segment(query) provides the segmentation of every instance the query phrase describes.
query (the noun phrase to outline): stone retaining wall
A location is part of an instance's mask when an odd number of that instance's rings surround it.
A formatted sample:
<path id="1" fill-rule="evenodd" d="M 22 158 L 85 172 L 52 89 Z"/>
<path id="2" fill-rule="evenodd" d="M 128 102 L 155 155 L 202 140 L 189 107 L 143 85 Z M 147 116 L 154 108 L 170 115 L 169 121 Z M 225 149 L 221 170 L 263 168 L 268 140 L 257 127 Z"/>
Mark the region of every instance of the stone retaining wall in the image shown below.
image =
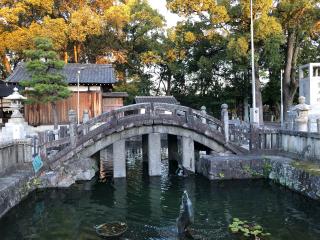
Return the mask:
<path id="1" fill-rule="evenodd" d="M 76 159 L 61 167 L 55 171 L 50 171 L 40 176 L 34 174 L 33 170 L 28 167 L 30 170 L 17 170 L 8 172 L 5 176 L 0 177 L 0 218 L 8 211 L 17 204 L 30 193 L 35 190 L 39 188 L 62 187 L 69 187 L 77 181 L 90 180 L 94 177 L 97 170 L 98 170 L 97 163 L 94 159 L 86 158 L 88 159 Z"/>
<path id="2" fill-rule="evenodd" d="M 20 141 L 16 141 L 4 142 L 0 143 L 0 175 L 9 170 L 25 163 L 32 162 L 32 147 L 31 140 L 18 140 Z"/>
<path id="3" fill-rule="evenodd" d="M 200 157 L 199 168 L 198 167 L 199 173 L 211 180 L 220 180 L 243 179 L 266 178 L 273 180 L 278 183 L 313 199 L 320 200 L 320 165 L 318 169 L 312 169 L 311 170 L 301 168 L 296 166 L 296 162 L 289 158 L 274 156 L 226 156 L 220 157 L 204 155 Z"/>
<path id="4" fill-rule="evenodd" d="M 0 178 L 0 218 L 8 211 L 17 204 L 32 191 L 37 187 L 36 180 L 34 182 L 34 176 L 32 171 L 20 171 L 22 170 L 13 172 L 5 177 Z"/>

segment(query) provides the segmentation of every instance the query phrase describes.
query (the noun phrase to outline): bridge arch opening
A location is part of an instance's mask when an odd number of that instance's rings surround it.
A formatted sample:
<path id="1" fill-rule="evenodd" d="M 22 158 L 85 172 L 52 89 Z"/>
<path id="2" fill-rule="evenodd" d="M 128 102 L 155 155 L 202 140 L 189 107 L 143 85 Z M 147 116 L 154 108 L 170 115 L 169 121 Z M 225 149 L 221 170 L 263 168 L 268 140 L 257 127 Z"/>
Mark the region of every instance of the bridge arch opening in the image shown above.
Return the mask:
<path id="1" fill-rule="evenodd" d="M 146 134 L 134 135 L 128 134 L 127 138 L 113 139 L 114 140 L 111 144 L 107 145 L 99 150 L 100 156 L 100 167 L 103 177 L 106 171 L 110 177 L 111 174 L 114 178 L 119 178 L 126 177 L 128 169 L 128 159 L 131 159 L 128 155 L 132 153 L 131 151 L 138 156 L 140 156 L 145 170 L 148 171 L 149 176 L 159 176 L 163 173 L 162 168 L 162 163 L 164 160 L 168 160 L 168 173 L 172 174 L 176 173 L 177 169 L 180 167 L 192 172 L 196 171 L 198 157 L 201 151 L 211 152 L 213 149 L 194 140 L 191 136 L 187 136 L 180 131 L 181 135 L 173 134 L 178 132 L 172 131 L 168 133 L 150 132 L 145 132 L 140 129 L 140 133 L 142 132 Z M 136 144 L 136 149 L 133 151 L 132 144 Z M 219 147 L 217 151 L 222 151 Z M 105 144 L 100 143 L 100 146 Z"/>

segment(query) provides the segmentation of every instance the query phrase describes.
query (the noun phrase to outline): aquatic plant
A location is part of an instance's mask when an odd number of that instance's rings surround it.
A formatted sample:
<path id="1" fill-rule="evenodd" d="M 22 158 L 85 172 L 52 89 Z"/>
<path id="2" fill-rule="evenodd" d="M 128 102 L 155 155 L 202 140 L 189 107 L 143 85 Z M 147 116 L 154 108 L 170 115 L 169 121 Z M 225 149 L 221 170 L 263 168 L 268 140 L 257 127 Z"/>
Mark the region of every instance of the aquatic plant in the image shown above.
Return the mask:
<path id="1" fill-rule="evenodd" d="M 219 173 L 219 178 L 223 179 L 225 176 L 223 172 Z"/>
<path id="2" fill-rule="evenodd" d="M 272 169 L 272 165 L 270 161 L 271 160 L 265 157 L 264 158 L 263 162 L 264 160 L 263 170 L 263 174 L 265 177 L 269 177 L 270 172 L 271 174 Z"/>
<path id="3" fill-rule="evenodd" d="M 243 221 L 238 218 L 233 218 L 233 221 L 229 226 L 230 231 L 234 234 L 235 234 L 239 235 L 240 239 L 260 240 L 262 240 L 266 239 L 266 237 L 272 235 L 269 233 L 264 231 L 263 227 L 253 222 Z"/>
<path id="4" fill-rule="evenodd" d="M 265 176 L 263 174 L 256 171 L 251 168 L 250 165 L 247 165 L 243 166 L 243 171 L 247 174 L 252 176 L 253 177 L 261 177 Z"/>

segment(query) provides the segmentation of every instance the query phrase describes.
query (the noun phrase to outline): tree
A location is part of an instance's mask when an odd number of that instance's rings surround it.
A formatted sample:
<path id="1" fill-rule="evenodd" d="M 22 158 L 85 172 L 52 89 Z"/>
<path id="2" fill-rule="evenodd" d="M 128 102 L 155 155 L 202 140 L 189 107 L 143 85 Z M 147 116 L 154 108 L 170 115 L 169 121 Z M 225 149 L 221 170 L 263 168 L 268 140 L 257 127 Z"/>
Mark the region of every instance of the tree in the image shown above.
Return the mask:
<path id="1" fill-rule="evenodd" d="M 50 103 L 53 113 L 54 130 L 58 128 L 57 101 L 68 98 L 72 92 L 69 91 L 67 82 L 65 81 L 65 77 L 59 72 L 64 66 L 64 62 L 59 60 L 57 53 L 53 49 L 53 45 L 52 41 L 46 38 L 35 38 L 34 42 L 35 46 L 35 49 L 25 51 L 28 61 L 26 64 L 26 68 L 31 75 L 31 79 L 25 80 L 21 82 L 21 85 L 27 89 L 26 92 L 28 99 L 29 103 Z"/>
<path id="2" fill-rule="evenodd" d="M 11 65 L 10 60 L 20 52 L 32 43 L 30 37 L 29 27 L 33 23 L 41 22 L 41 19 L 52 12 L 53 0 L 33 1 L 21 1 L 5 0 L 1 0 L 0 3 L 0 53 L 3 67 L 4 65 L 5 72 L 4 77 L 11 73 Z M 10 56 L 10 59 L 7 57 Z M 13 54 L 13 50 L 15 51 Z M 31 36 L 34 37 L 35 35 Z"/>
<path id="3" fill-rule="evenodd" d="M 298 87 L 297 70 L 299 56 L 304 42 L 309 41 L 313 37 L 319 37 L 320 9 L 319 5 L 320 1 L 318 0 L 301 0 L 297 1 L 293 0 L 281 0 L 277 6 L 277 10 L 275 13 L 282 25 L 286 39 L 286 42 L 284 46 L 285 50 L 284 77 L 283 83 L 284 103 L 284 112 L 286 112 L 292 104 L 296 92 Z"/>

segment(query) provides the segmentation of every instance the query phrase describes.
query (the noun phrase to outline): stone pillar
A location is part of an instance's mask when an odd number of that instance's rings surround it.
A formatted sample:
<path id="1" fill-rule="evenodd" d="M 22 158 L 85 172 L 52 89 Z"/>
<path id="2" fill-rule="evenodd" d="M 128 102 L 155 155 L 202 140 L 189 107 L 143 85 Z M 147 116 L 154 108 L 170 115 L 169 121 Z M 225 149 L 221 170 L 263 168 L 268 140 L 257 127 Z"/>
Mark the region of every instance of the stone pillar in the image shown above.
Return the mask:
<path id="1" fill-rule="evenodd" d="M 125 178 L 126 176 L 126 157 L 125 144 L 125 140 L 119 140 L 113 144 L 113 177 L 116 178 Z"/>
<path id="2" fill-rule="evenodd" d="M 147 164 L 148 160 L 148 136 L 149 135 L 145 134 L 143 135 L 142 136 L 142 148 L 143 162 L 146 162 Z"/>
<path id="3" fill-rule="evenodd" d="M 24 158 L 24 162 L 32 162 L 33 158 L 32 160 L 33 153 L 32 155 L 32 150 L 33 144 L 32 139 L 27 139 L 23 147 L 24 152 L 23 154 Z"/>
<path id="4" fill-rule="evenodd" d="M 113 155 L 112 150 L 113 152 L 113 147 L 111 146 L 109 146 L 101 150 L 100 151 L 100 178 L 103 179 L 107 177 L 107 175 L 111 175 L 112 173 L 111 174 L 113 167 Z"/>
<path id="5" fill-rule="evenodd" d="M 224 133 L 226 142 L 229 142 L 229 122 L 228 109 L 228 105 L 226 104 L 222 104 L 221 107 L 221 120 L 223 124 L 224 128 Z"/>
<path id="6" fill-rule="evenodd" d="M 201 112 L 203 115 L 207 115 L 206 108 L 207 107 L 203 106 L 201 108 Z M 206 118 L 203 118 L 201 119 L 203 124 L 206 124 L 207 123 Z"/>
<path id="7" fill-rule="evenodd" d="M 148 168 L 149 176 L 161 176 L 161 134 L 159 133 L 152 133 L 148 135 Z"/>
<path id="8" fill-rule="evenodd" d="M 176 135 L 174 135 L 168 134 L 168 152 L 169 168 L 169 172 L 173 173 L 174 172 L 177 170 L 178 166 L 179 155 L 178 150 L 178 139 Z"/>
<path id="9" fill-rule="evenodd" d="M 308 132 L 312 132 L 312 120 L 310 119 L 308 119 L 307 126 L 307 130 Z"/>
<path id="10" fill-rule="evenodd" d="M 194 142 L 192 138 L 188 137 L 182 137 L 182 166 L 189 171 L 194 172 L 195 172 L 195 159 L 194 146 Z"/>
<path id="11" fill-rule="evenodd" d="M 82 124 L 83 122 L 83 135 L 85 135 L 89 132 L 89 128 L 87 124 L 86 123 L 90 120 L 89 117 L 89 112 L 88 110 L 84 110 L 83 113 Z"/>
<path id="12" fill-rule="evenodd" d="M 69 113 L 69 129 L 70 139 L 70 143 L 72 147 L 75 147 L 77 142 L 77 116 L 75 110 L 70 110 Z"/>
<path id="13" fill-rule="evenodd" d="M 297 113 L 297 116 L 295 121 L 297 129 L 295 130 L 300 131 L 304 131 L 304 132 L 308 131 L 308 114 L 310 109 L 311 109 L 309 105 L 305 104 L 305 97 L 301 96 L 299 98 L 299 104 L 294 107 L 294 109 Z"/>
<path id="14" fill-rule="evenodd" d="M 83 112 L 83 117 L 82 122 L 85 123 L 89 121 L 90 120 L 89 117 L 89 111 L 85 109 Z"/>

